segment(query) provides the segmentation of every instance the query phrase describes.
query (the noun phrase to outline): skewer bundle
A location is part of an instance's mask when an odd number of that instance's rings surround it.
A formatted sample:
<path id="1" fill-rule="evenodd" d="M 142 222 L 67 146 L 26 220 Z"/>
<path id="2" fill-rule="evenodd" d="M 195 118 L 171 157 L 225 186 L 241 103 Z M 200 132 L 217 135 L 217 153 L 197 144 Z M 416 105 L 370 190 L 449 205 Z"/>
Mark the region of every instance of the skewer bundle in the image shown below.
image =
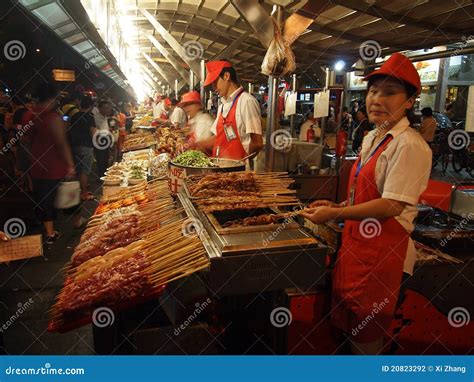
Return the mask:
<path id="1" fill-rule="evenodd" d="M 188 189 L 192 197 L 204 212 L 209 212 L 240 209 L 249 209 L 273 207 L 286 206 L 292 206 L 298 204 L 298 200 L 295 196 L 296 191 L 288 188 L 295 181 L 289 177 L 287 173 L 282 172 L 276 173 L 254 173 L 245 172 L 219 173 L 191 176 L 186 180 Z"/>
<path id="2" fill-rule="evenodd" d="M 174 202 L 171 198 L 166 198 L 161 200 L 157 200 L 138 206 L 121 208 L 92 218 L 82 237 L 80 242 L 75 249 L 72 258 L 72 266 L 76 267 L 92 258 L 103 256 L 109 252 L 118 248 L 123 247 L 143 237 L 149 232 L 157 230 L 162 226 L 170 223 L 179 219 L 179 216 L 182 211 L 176 209 Z"/>
<path id="3" fill-rule="evenodd" d="M 116 249 L 101 257 L 89 260 L 74 269 L 69 275 L 50 313 L 50 331 L 57 331 L 72 321 L 79 322 L 83 324 L 90 322 L 92 312 L 97 308 L 106 306 L 119 311 L 124 304 L 134 304 L 153 297 L 163 285 L 208 267 L 209 263 L 206 253 L 197 235 L 185 235 L 183 229 L 187 220 L 180 220 L 171 223 L 155 232 L 150 232 L 146 237 L 123 248 Z"/>

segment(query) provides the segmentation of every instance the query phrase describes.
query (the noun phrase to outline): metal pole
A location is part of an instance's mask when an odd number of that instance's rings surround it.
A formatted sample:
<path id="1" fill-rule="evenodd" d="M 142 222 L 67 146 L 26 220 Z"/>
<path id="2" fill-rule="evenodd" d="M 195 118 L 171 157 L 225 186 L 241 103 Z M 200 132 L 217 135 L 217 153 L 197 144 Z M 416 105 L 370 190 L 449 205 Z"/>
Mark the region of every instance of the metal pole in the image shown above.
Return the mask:
<path id="1" fill-rule="evenodd" d="M 321 122 L 321 134 L 320 143 L 324 145 L 325 130 L 327 125 L 327 117 L 322 117 Z M 325 69 L 326 74 L 325 79 L 325 87 L 324 89 L 325 91 L 329 89 L 330 73 L 329 67 Z"/>
<path id="2" fill-rule="evenodd" d="M 269 76 L 268 88 L 269 88 L 267 105 L 267 122 L 266 135 L 265 158 L 265 167 L 266 171 L 273 171 L 274 167 L 274 161 L 275 157 L 274 148 L 272 145 L 272 135 L 276 128 L 277 100 L 278 102 L 278 77 Z"/>
<path id="3" fill-rule="evenodd" d="M 293 113 L 290 117 L 290 133 L 293 138 L 294 128 L 294 115 Z M 293 74 L 292 77 L 292 92 L 295 93 L 296 91 L 296 74 Z"/>
<path id="4" fill-rule="evenodd" d="M 277 121 L 278 86 L 279 77 L 269 76 L 268 84 L 269 92 L 268 90 L 267 113 L 266 144 L 265 147 L 265 170 L 270 172 L 274 170 L 275 154 L 275 150 L 272 144 L 272 134 L 276 131 Z M 282 7 L 283 6 L 275 5 L 276 9 L 276 18 L 279 24 L 281 24 L 283 16 Z"/>
<path id="5" fill-rule="evenodd" d="M 249 81 L 248 88 L 248 93 L 251 94 L 252 94 L 252 85 Z"/>
<path id="6" fill-rule="evenodd" d="M 201 76 L 200 87 L 200 91 L 201 101 L 203 104 L 205 108 L 206 104 L 206 95 L 204 85 L 206 74 L 205 60 L 201 60 L 200 65 L 201 63 L 201 68 L 200 66 L 201 71 L 200 78 Z"/>
<path id="7" fill-rule="evenodd" d="M 191 92 L 194 88 L 194 74 L 192 70 L 190 70 L 189 73 L 189 89 Z"/>
<path id="8" fill-rule="evenodd" d="M 178 99 L 178 79 L 175 79 L 175 98 Z"/>

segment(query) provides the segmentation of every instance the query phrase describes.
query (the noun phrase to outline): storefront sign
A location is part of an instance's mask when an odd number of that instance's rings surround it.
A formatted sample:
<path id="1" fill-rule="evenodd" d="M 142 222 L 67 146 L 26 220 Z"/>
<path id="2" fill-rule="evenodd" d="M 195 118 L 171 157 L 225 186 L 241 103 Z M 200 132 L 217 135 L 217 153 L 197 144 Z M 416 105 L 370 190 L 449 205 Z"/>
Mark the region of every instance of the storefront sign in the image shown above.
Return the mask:
<path id="1" fill-rule="evenodd" d="M 358 76 L 353 72 L 349 72 L 349 90 L 362 90 L 366 89 L 367 82 L 363 80 L 363 76 Z"/>
<path id="2" fill-rule="evenodd" d="M 438 74 L 440 62 L 439 58 L 431 60 L 415 62 L 414 65 L 418 72 L 420 76 L 421 82 L 423 84 L 429 82 L 436 82 L 438 78 Z"/>
<path id="3" fill-rule="evenodd" d="M 71 82 L 75 81 L 75 71 L 73 70 L 53 69 L 53 77 L 55 81 L 64 81 Z"/>

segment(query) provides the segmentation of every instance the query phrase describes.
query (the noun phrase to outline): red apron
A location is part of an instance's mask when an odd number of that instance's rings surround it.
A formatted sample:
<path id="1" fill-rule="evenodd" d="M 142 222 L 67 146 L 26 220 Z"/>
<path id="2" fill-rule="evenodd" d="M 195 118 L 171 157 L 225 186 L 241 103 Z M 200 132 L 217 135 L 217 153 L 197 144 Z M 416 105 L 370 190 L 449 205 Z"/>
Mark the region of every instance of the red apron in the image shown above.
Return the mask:
<path id="1" fill-rule="evenodd" d="M 168 116 L 167 112 L 163 111 L 160 116 L 159 118 L 164 120 L 168 120 L 169 117 Z"/>
<path id="2" fill-rule="evenodd" d="M 247 154 L 241 142 L 236 121 L 236 112 L 237 102 L 243 92 L 243 89 L 236 97 L 233 102 L 231 108 L 226 117 L 223 116 L 223 108 L 221 109 L 216 128 L 216 139 L 213 148 L 213 157 L 217 157 L 217 148 L 219 148 L 219 158 L 223 158 L 239 160 L 247 156 Z M 226 125 L 227 127 L 227 133 L 226 130 Z"/>
<path id="3" fill-rule="evenodd" d="M 334 325 L 346 333 L 351 335 L 353 340 L 361 343 L 374 341 L 388 334 L 388 329 L 393 317 L 401 283 L 404 263 L 407 251 L 409 235 L 405 229 L 393 217 L 384 220 L 366 219 L 359 221 L 346 220 L 342 238 L 342 245 L 338 255 L 333 273 L 332 300 L 331 318 Z M 354 192 L 353 200 L 354 206 L 381 197 L 375 181 L 375 171 L 377 160 L 393 137 L 389 135 L 375 150 L 373 154 L 357 175 L 360 156 L 351 170 L 348 194 L 350 199 L 352 189 Z"/>

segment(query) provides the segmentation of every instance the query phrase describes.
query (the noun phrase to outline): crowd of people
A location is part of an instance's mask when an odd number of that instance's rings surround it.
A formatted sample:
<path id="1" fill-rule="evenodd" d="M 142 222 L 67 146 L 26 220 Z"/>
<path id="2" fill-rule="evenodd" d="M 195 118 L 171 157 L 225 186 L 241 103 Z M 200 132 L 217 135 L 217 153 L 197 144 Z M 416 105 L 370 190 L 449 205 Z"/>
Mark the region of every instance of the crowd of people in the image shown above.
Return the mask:
<path id="1" fill-rule="evenodd" d="M 124 136 L 132 127 L 134 115 L 133 106 L 128 101 L 117 105 L 107 99 L 96 100 L 84 92 L 64 93 L 53 83 L 42 83 L 31 94 L 31 98 L 10 97 L 2 96 L 0 114 L 1 182 L 3 184 L 14 184 L 26 193 L 30 193 L 34 203 L 36 216 L 43 225 L 46 244 L 52 244 L 61 236 L 54 228 L 54 221 L 56 217 L 55 201 L 60 183 L 65 180 L 78 179 L 80 186 L 80 198 L 81 202 L 93 199 L 94 195 L 88 189 L 94 158 L 97 164 L 96 176 L 101 178 L 111 162 L 117 159 Z M 70 215 L 74 228 L 81 229 L 86 221 L 81 215 L 81 204 L 73 208 L 65 209 L 65 213 Z M 110 143 L 103 145 L 98 139 L 100 134 L 106 136 Z"/>

